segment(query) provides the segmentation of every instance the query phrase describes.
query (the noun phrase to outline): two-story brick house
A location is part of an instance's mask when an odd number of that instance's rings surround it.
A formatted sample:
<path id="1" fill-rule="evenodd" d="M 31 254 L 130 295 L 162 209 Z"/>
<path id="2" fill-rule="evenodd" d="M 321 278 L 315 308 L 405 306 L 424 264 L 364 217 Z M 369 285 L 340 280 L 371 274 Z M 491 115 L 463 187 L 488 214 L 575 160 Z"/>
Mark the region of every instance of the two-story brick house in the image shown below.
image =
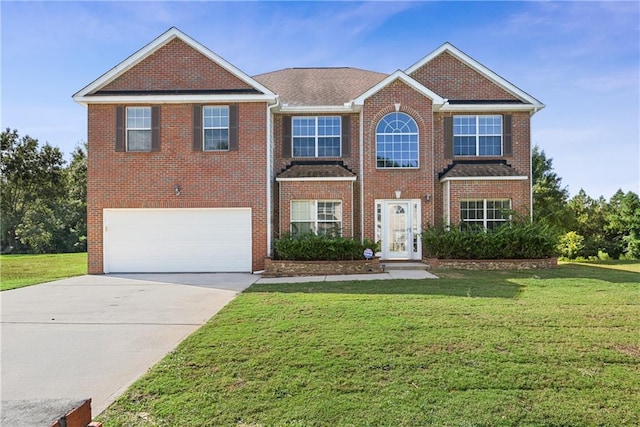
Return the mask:
<path id="1" fill-rule="evenodd" d="M 74 95 L 75 101 L 88 107 L 88 232 L 89 272 L 155 272 L 260 271 L 278 235 L 285 232 L 339 230 L 343 235 L 380 241 L 382 259 L 421 259 L 420 231 L 425 224 L 470 222 L 492 228 L 504 220 L 504 209 L 531 213 L 530 117 L 545 105 L 447 43 L 405 70 L 387 74 L 351 68 L 292 68 L 250 77 L 179 30 L 172 28 Z"/>

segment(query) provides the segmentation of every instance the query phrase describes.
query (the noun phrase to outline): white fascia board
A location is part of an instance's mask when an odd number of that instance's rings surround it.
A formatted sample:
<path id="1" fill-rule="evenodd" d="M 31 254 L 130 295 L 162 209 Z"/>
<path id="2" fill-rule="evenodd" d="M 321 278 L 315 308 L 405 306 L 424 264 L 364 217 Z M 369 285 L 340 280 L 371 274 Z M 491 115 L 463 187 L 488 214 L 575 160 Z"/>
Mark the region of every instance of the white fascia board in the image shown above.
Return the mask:
<path id="1" fill-rule="evenodd" d="M 220 103 L 227 102 L 231 103 L 252 102 L 265 102 L 272 104 L 276 102 L 276 96 L 272 95 L 208 95 L 205 94 L 201 95 L 133 95 L 111 96 L 107 95 L 99 96 L 78 96 L 73 98 L 75 102 L 83 105 L 94 104 L 165 104 L 188 103 Z"/>
<path id="2" fill-rule="evenodd" d="M 425 96 L 431 99 L 434 106 L 439 106 L 445 104 L 446 100 L 400 70 L 398 70 L 393 73 L 358 97 L 353 100 L 353 104 L 361 106 L 364 105 L 365 100 L 372 96 L 394 81 L 399 79 L 411 87 Z"/>
<path id="3" fill-rule="evenodd" d="M 281 105 L 281 107 L 277 109 L 277 112 L 286 113 L 348 113 L 357 111 L 350 105 L 338 106 L 295 106 Z"/>
<path id="4" fill-rule="evenodd" d="M 526 180 L 529 178 L 526 176 L 488 176 L 486 177 L 446 177 L 440 180 L 441 184 L 448 181 L 509 181 Z"/>
<path id="5" fill-rule="evenodd" d="M 497 112 L 520 111 L 530 111 L 534 113 L 545 107 L 545 104 L 538 104 L 534 105 L 530 104 L 451 104 L 447 103 L 437 110 L 443 112 Z"/>
<path id="6" fill-rule="evenodd" d="M 309 181 L 321 182 L 328 181 L 355 181 L 357 177 L 353 176 L 354 177 L 310 177 L 288 178 L 276 178 L 276 181 L 280 182 L 284 182 Z"/>
<path id="7" fill-rule="evenodd" d="M 417 70 L 444 52 L 448 52 L 473 69 L 477 71 L 500 86 L 507 91 L 511 93 L 515 96 L 528 103 L 535 105 L 543 105 L 540 101 L 517 87 L 516 86 L 466 54 L 448 42 L 447 42 L 405 70 L 406 74 L 410 75 Z"/>
<path id="8" fill-rule="evenodd" d="M 81 98 L 100 89 L 152 54 L 173 39 L 178 38 L 244 82 L 261 92 L 268 95 L 275 95 L 270 90 L 212 51 L 203 45 L 176 28 L 172 27 L 167 31 L 98 78 L 75 94 L 73 95 L 73 99 Z"/>

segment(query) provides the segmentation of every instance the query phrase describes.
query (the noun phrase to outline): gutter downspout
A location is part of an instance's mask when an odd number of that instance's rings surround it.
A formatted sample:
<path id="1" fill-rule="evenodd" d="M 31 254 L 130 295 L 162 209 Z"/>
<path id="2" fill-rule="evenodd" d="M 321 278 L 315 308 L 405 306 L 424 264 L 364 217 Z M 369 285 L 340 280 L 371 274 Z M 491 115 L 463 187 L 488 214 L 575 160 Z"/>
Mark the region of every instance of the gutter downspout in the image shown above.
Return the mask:
<path id="1" fill-rule="evenodd" d="M 533 221 L 534 217 L 533 213 L 534 209 L 533 202 L 533 172 L 532 151 L 533 147 L 530 139 L 530 154 L 529 158 L 530 168 L 529 173 L 530 189 L 529 187 L 530 193 L 530 220 Z M 531 119 L 537 112 L 541 110 L 544 106 L 539 107 L 535 106 L 533 110 L 530 113 L 530 118 L 529 125 L 531 130 Z"/>
<path id="2" fill-rule="evenodd" d="M 273 152 L 274 145 L 272 131 L 272 109 L 278 107 L 280 103 L 279 96 L 276 96 L 276 103 L 272 105 L 268 105 L 266 110 L 267 132 L 267 160 L 266 164 L 267 170 L 267 183 L 266 187 L 267 199 L 266 213 L 267 223 L 267 256 L 271 257 L 272 237 L 272 196 Z"/>
<path id="3" fill-rule="evenodd" d="M 361 242 L 365 241 L 364 240 L 364 217 L 365 217 L 364 213 L 365 209 L 364 202 L 364 146 L 363 137 L 364 131 L 363 116 L 363 112 L 364 108 L 361 108 L 359 112 L 359 168 L 360 190 L 360 228 Z"/>
<path id="4" fill-rule="evenodd" d="M 530 156 L 529 160 L 530 166 L 529 174 L 530 188 L 529 187 L 530 193 L 530 221 L 533 222 L 533 190 L 533 167 L 532 150 L 531 141 L 530 143 Z"/>

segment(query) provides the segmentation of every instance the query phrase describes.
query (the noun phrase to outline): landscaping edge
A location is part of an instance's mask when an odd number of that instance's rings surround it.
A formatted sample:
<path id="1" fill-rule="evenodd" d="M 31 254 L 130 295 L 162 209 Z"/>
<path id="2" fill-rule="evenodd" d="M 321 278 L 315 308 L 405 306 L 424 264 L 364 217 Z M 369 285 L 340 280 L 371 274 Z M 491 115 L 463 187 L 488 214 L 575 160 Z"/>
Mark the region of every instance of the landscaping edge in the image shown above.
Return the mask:
<path id="1" fill-rule="evenodd" d="M 300 276 L 333 275 L 364 274 L 382 273 L 383 272 L 379 257 L 375 257 L 368 260 L 330 261 L 304 261 L 274 260 L 270 258 L 265 258 L 265 269 L 262 277 L 291 277 Z"/>
<path id="2" fill-rule="evenodd" d="M 429 265 L 429 269 L 454 269 L 477 270 L 509 270 L 532 269 L 548 269 L 557 267 L 557 257 L 549 257 L 551 258 L 533 259 L 488 259 L 484 260 L 456 259 L 425 258 L 424 262 Z"/>

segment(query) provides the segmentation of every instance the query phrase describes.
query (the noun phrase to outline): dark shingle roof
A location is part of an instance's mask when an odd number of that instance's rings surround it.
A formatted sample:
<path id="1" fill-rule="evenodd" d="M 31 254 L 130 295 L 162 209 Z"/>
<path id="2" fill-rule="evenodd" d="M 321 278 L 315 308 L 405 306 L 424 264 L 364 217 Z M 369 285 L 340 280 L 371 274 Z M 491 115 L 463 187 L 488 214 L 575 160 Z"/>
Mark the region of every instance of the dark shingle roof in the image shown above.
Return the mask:
<path id="1" fill-rule="evenodd" d="M 253 76 L 254 79 L 280 96 L 281 103 L 291 106 L 341 106 L 357 97 L 387 77 L 387 74 L 347 67 L 340 68 L 291 68 Z"/>
<path id="2" fill-rule="evenodd" d="M 277 178 L 354 178 L 356 175 L 343 166 L 336 164 L 307 164 L 303 165 L 299 164 L 290 166 L 286 169 L 277 175 Z"/>
<path id="3" fill-rule="evenodd" d="M 439 175 L 439 179 L 452 178 L 463 178 L 486 177 L 501 177 L 524 176 L 504 161 L 497 161 L 495 162 L 455 162 L 441 173 Z"/>

